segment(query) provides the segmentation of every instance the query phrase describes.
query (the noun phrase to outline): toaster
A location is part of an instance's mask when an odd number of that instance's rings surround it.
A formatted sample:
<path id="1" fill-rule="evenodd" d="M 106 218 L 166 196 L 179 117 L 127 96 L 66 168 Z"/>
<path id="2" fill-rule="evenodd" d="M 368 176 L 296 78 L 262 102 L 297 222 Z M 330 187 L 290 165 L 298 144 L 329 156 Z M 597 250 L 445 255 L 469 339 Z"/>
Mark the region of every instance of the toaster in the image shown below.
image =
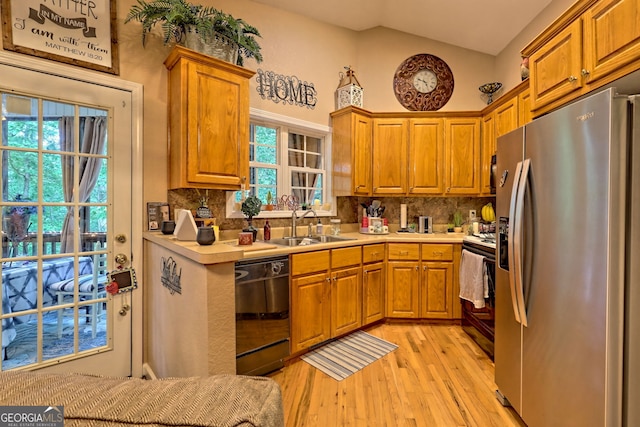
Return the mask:
<path id="1" fill-rule="evenodd" d="M 418 231 L 420 233 L 425 233 L 429 234 L 433 233 L 433 222 L 432 217 L 428 216 L 419 216 Z"/>

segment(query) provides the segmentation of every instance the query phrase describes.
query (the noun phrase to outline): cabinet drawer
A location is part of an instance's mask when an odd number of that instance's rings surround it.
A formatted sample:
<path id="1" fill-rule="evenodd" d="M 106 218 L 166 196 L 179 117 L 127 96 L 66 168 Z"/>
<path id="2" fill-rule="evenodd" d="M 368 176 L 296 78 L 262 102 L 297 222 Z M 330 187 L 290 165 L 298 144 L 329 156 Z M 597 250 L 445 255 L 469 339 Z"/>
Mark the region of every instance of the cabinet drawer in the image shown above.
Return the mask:
<path id="1" fill-rule="evenodd" d="M 331 267 L 332 269 L 350 266 L 360 265 L 362 261 L 361 249 L 358 245 L 353 247 L 341 248 L 331 250 Z"/>
<path id="2" fill-rule="evenodd" d="M 325 271 L 329 269 L 329 259 L 330 250 L 324 250 L 322 251 L 310 252 L 291 255 L 291 272 L 292 276 L 301 275 L 316 272 Z"/>
<path id="3" fill-rule="evenodd" d="M 375 244 L 371 245 L 364 245 L 362 250 L 363 256 L 363 263 L 379 262 L 384 260 L 384 244 Z"/>
<path id="4" fill-rule="evenodd" d="M 429 261 L 453 261 L 453 244 L 422 244 L 422 260 Z"/>
<path id="5" fill-rule="evenodd" d="M 388 260 L 419 260 L 419 244 L 415 243 L 389 243 L 388 246 Z"/>

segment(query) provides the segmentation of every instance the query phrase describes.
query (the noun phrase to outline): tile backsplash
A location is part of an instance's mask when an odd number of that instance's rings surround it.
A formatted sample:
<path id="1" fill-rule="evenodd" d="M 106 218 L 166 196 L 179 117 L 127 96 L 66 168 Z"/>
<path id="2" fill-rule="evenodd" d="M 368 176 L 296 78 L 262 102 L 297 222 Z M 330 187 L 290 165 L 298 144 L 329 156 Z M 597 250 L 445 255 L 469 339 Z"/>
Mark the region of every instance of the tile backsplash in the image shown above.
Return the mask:
<path id="1" fill-rule="evenodd" d="M 340 218 L 343 224 L 359 223 L 362 216 L 362 203 L 367 205 L 377 198 L 385 208 L 383 216 L 387 218 L 390 225 L 398 225 L 400 217 L 400 204 L 407 204 L 407 217 L 408 223 L 417 223 L 417 218 L 422 215 L 433 217 L 434 228 L 453 222 L 453 214 L 457 209 L 461 212 L 466 222 L 470 209 L 475 209 L 479 218 L 482 206 L 489 202 L 495 203 L 495 198 L 460 197 L 337 197 L 337 213 L 336 217 Z M 195 210 L 200 204 L 199 199 L 208 194 L 208 206 L 211 210 L 221 230 L 239 230 L 246 227 L 246 220 L 237 218 L 225 218 L 226 194 L 223 190 L 214 190 L 179 189 L 168 191 L 168 201 L 170 205 L 172 219 L 175 208 Z M 272 227 L 286 227 L 290 225 L 290 218 L 275 218 L 269 220 Z M 265 220 L 255 219 L 254 226 L 261 228 Z M 322 223 L 328 223 L 328 218 L 322 218 Z"/>

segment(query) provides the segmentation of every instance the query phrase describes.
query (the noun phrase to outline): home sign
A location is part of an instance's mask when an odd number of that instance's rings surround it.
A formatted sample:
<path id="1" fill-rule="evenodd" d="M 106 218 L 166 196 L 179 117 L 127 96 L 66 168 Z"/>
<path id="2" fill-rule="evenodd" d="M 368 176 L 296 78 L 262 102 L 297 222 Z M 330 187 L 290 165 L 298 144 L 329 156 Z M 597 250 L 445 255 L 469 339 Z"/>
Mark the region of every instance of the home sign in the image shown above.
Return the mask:
<path id="1" fill-rule="evenodd" d="M 277 74 L 272 71 L 265 71 L 258 69 L 256 74 L 257 86 L 257 91 L 263 99 L 267 99 L 277 103 L 281 102 L 308 108 L 313 109 L 317 102 L 317 92 L 313 83 L 302 81 L 295 76 L 286 76 Z"/>

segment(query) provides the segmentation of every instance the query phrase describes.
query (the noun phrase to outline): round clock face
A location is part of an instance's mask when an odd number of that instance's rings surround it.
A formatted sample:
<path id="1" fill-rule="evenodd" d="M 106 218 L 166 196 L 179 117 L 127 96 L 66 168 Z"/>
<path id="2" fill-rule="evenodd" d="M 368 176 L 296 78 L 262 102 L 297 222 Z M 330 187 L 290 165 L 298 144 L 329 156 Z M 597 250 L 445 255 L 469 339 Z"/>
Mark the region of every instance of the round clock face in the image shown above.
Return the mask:
<path id="1" fill-rule="evenodd" d="M 424 93 L 428 93 L 432 91 L 436 88 L 438 81 L 437 77 L 432 71 L 428 70 L 422 70 L 415 74 L 413 80 L 413 84 L 417 91 Z"/>
<path id="2" fill-rule="evenodd" d="M 397 69 L 394 75 L 393 88 L 397 99 L 407 109 L 413 111 L 434 111 L 443 107 L 449 100 L 453 92 L 454 84 L 453 74 L 450 68 L 442 59 L 430 54 L 419 54 L 406 59 Z"/>

